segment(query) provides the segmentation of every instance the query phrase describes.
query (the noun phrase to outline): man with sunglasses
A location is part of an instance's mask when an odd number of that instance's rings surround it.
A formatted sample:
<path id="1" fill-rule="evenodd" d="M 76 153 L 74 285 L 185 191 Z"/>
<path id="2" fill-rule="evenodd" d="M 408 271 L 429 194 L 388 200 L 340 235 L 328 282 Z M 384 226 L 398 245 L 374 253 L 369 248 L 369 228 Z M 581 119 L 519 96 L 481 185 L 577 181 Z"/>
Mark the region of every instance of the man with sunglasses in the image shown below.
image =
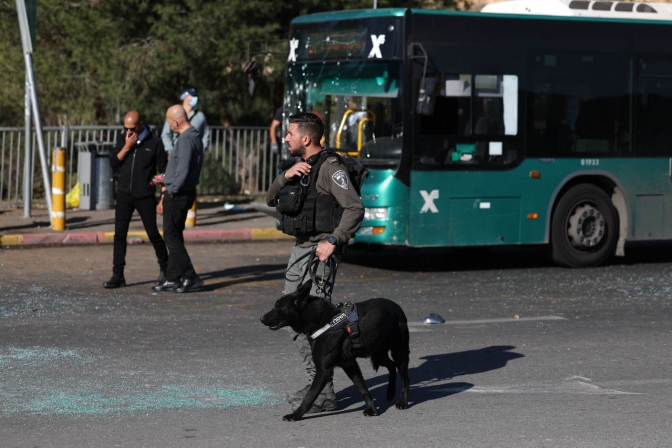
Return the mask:
<path id="1" fill-rule="evenodd" d="M 156 188 L 152 179 L 157 173 L 164 173 L 167 165 L 166 153 L 161 138 L 153 135 L 148 127 L 144 125 L 140 112 L 133 110 L 127 113 L 124 118 L 124 132 L 120 135 L 114 148 L 110 154 L 110 164 L 119 174 L 115 212 L 115 229 L 113 255 L 113 274 L 110 280 L 102 284 L 106 288 L 118 288 L 126 285 L 124 272 L 128 230 L 133 213 L 137 210 L 149 239 L 154 248 L 160 269 L 160 274 L 155 284 L 162 284 L 165 280 L 168 258 L 167 248 L 157 226 L 156 217 Z"/>

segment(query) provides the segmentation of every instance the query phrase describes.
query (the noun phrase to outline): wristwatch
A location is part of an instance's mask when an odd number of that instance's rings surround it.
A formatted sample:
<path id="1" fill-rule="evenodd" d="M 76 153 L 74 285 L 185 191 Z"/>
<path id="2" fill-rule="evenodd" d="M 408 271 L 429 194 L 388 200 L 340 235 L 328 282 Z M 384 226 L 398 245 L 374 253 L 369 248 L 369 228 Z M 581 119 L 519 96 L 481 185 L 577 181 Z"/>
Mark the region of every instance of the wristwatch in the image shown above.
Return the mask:
<path id="1" fill-rule="evenodd" d="M 333 235 L 331 235 L 327 240 L 330 244 L 335 245 L 337 245 L 337 241 L 338 242 L 335 236 Z"/>

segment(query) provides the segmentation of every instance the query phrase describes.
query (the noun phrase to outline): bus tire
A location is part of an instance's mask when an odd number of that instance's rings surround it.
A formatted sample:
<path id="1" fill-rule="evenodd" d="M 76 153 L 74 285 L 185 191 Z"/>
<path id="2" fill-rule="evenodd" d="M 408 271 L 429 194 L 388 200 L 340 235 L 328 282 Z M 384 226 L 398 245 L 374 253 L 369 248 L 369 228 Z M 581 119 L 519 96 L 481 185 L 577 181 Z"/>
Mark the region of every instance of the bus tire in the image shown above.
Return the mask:
<path id="1" fill-rule="evenodd" d="M 553 214 L 551 232 L 552 257 L 555 264 L 576 268 L 595 266 L 602 264 L 608 257 L 614 253 L 618 238 L 618 218 L 616 210 L 607 194 L 602 189 L 590 184 L 581 184 L 574 187 L 562 196 Z"/>

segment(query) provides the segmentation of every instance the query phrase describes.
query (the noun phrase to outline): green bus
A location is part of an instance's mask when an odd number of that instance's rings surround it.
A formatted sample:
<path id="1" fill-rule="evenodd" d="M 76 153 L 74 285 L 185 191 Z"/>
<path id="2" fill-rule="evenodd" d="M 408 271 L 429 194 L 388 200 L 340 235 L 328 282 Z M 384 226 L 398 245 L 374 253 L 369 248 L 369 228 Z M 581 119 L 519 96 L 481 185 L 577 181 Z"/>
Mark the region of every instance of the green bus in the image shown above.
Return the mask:
<path id="1" fill-rule="evenodd" d="M 356 157 L 371 171 L 360 193 L 367 214 L 354 242 L 417 247 L 451 247 L 550 244 L 555 263 L 572 267 L 596 266 L 612 255 L 623 255 L 625 241 L 672 239 L 672 24 L 668 10 L 651 3 L 619 8 L 620 2 L 575 0 L 505 1 L 511 8 L 478 13 L 406 9 L 351 10 L 303 16 L 292 20 L 284 102 L 285 116 L 301 111 L 316 112 L 325 121 L 324 147 Z M 529 7 L 536 4 L 555 4 L 552 14 Z"/>

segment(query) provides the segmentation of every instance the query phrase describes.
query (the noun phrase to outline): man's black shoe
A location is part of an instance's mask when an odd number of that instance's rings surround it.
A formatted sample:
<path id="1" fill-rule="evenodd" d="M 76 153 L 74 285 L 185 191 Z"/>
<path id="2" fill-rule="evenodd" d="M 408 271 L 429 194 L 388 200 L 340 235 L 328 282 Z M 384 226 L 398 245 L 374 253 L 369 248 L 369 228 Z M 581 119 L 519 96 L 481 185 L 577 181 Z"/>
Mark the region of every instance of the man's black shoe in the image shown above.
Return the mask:
<path id="1" fill-rule="evenodd" d="M 202 287 L 204 284 L 203 280 L 199 276 L 195 275 L 194 277 L 182 280 L 179 284 L 174 290 L 174 292 L 179 293 L 184 293 Z"/>
<path id="2" fill-rule="evenodd" d="M 165 271 L 161 270 L 158 278 L 155 282 L 155 286 L 159 286 L 166 282 Z"/>
<path id="3" fill-rule="evenodd" d="M 176 290 L 175 289 L 179 284 L 179 282 L 176 282 L 168 281 L 167 280 L 161 284 L 152 287 L 153 290 L 157 292 L 172 290 Z"/>
<path id="4" fill-rule="evenodd" d="M 109 289 L 115 288 L 124 287 L 126 286 L 125 279 L 124 277 L 118 277 L 113 275 L 109 281 L 103 283 L 103 287 Z"/>

